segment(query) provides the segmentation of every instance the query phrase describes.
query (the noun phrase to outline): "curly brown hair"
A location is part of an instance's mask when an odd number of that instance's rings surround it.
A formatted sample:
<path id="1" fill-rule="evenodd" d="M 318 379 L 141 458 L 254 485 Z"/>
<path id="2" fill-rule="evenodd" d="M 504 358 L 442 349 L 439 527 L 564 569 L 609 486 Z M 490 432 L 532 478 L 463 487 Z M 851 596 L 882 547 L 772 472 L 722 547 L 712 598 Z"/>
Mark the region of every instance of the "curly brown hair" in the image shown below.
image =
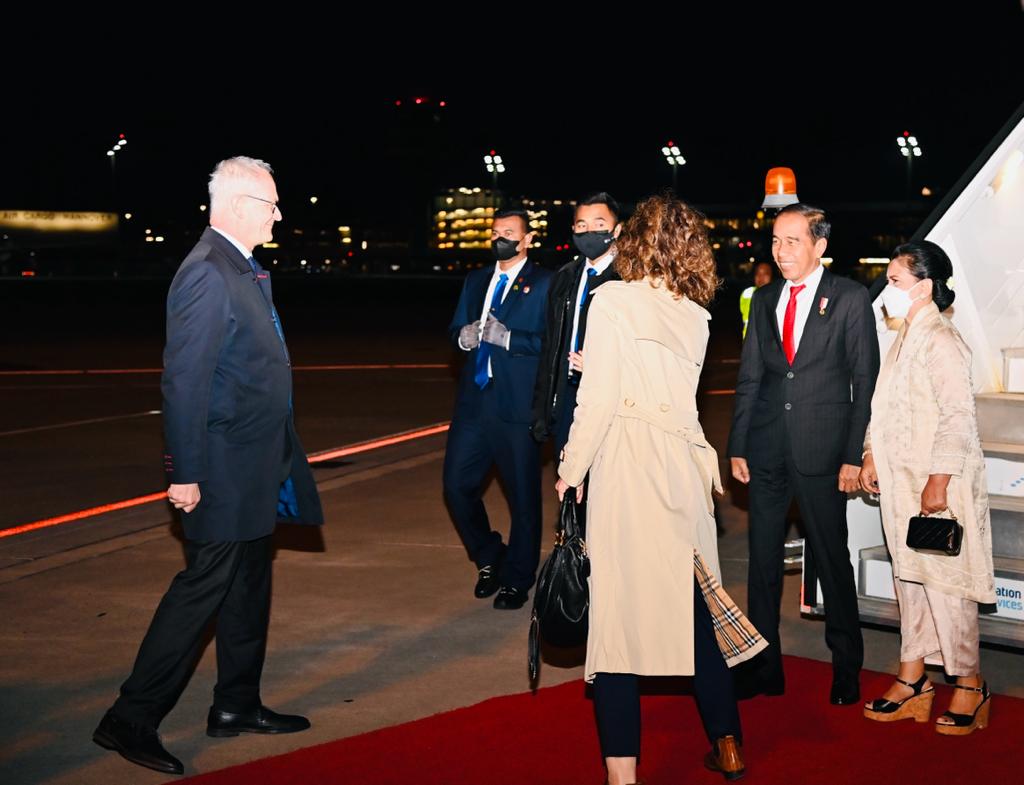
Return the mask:
<path id="1" fill-rule="evenodd" d="M 703 215 L 670 194 L 649 197 L 639 204 L 633 214 L 624 224 L 620 237 L 616 240 L 617 254 L 614 267 L 624 282 L 646 278 L 663 282 L 676 297 L 686 297 L 703 306 L 709 303 L 720 285 Z"/>

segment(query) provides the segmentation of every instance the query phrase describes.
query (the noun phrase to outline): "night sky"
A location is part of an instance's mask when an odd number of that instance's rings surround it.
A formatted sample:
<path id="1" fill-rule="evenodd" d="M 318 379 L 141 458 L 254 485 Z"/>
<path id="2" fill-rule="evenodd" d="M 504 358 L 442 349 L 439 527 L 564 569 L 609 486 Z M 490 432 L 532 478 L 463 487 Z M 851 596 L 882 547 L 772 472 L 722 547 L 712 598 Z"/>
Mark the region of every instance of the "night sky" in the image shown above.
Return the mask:
<path id="1" fill-rule="evenodd" d="M 474 86 L 448 68 L 448 79 L 370 79 L 382 75 L 368 65 L 357 79 L 350 68 L 310 69 L 282 59 L 258 86 L 242 79 L 219 83 L 195 69 L 154 72 L 144 88 L 83 94 L 27 90 L 7 96 L 8 116 L 1 129 L 0 209 L 110 210 L 115 205 L 107 151 L 122 132 L 130 142 L 117 161 L 117 197 L 122 209 L 187 221 L 200 219 L 207 174 L 217 160 L 238 153 L 263 158 L 275 167 L 285 217 L 306 218 L 314 208 L 335 221 L 401 233 L 403 225 L 426 217 L 429 197 L 443 187 L 491 186 L 481 156 L 494 147 L 508 164 L 499 186 L 509 194 L 572 199 L 593 190 L 608 190 L 627 203 L 671 185 L 671 173 L 659 150 L 671 138 L 689 161 L 679 172 L 679 195 L 699 205 L 759 203 L 767 168 L 783 164 L 796 170 L 800 197 L 817 204 L 899 200 L 904 196 L 905 166 L 895 139 L 905 129 L 918 136 L 925 156 L 914 163 L 914 191 L 927 184 L 941 197 L 1024 101 L 1024 16 L 1018 2 L 979 2 L 970 35 L 914 34 L 893 25 L 838 49 L 825 35 L 800 57 L 747 49 L 723 36 L 713 56 L 665 59 L 657 67 L 625 57 L 529 64 L 523 71 L 510 64 L 473 69 Z M 411 102 L 416 95 L 429 100 L 417 107 Z"/>

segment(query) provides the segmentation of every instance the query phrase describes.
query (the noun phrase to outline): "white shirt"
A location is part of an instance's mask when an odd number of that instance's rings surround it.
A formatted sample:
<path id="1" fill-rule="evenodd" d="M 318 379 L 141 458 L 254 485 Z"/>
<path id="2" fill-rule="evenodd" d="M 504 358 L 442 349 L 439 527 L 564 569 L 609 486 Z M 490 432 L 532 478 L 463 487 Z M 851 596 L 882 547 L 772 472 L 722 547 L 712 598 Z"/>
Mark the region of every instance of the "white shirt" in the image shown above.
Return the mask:
<path id="1" fill-rule="evenodd" d="M 253 257 L 253 249 L 246 249 L 242 243 L 226 232 L 216 227 L 211 226 L 211 228 L 230 242 L 236 247 L 246 260 Z"/>
<path id="2" fill-rule="evenodd" d="M 500 298 L 502 304 L 511 291 L 513 285 L 529 258 L 525 258 L 507 271 L 501 270 L 500 263 L 495 262 L 495 269 L 485 294 L 480 320 L 480 334 L 482 335 L 483 328 L 489 314 L 491 303 L 501 275 L 507 275 L 507 281 Z M 493 374 L 490 360 L 488 360 L 488 376 L 493 378 Z M 508 350 L 511 335 L 509 331 L 506 341 L 505 349 Z M 465 351 L 471 350 L 462 345 L 461 338 L 458 342 L 460 347 Z"/>
<path id="3" fill-rule="evenodd" d="M 613 247 L 596 262 L 587 259 L 584 267 L 576 294 L 572 332 L 569 345 L 570 351 L 576 346 L 576 342 L 581 311 L 580 302 L 584 287 L 588 281 L 588 270 L 595 269 L 595 277 L 603 274 L 615 259 L 616 251 Z M 570 376 L 572 371 L 570 367 Z"/>
<path id="4" fill-rule="evenodd" d="M 812 308 L 817 306 L 814 300 L 825 267 L 819 263 L 818 267 L 802 282 L 807 286 L 796 297 L 796 311 L 793 331 L 794 345 L 794 351 L 798 350 L 805 324 Z M 784 324 L 785 314 L 790 298 L 790 292 L 794 285 L 792 281 L 787 280 L 784 286 L 776 308 L 777 321 L 780 335 L 784 337 Z"/>

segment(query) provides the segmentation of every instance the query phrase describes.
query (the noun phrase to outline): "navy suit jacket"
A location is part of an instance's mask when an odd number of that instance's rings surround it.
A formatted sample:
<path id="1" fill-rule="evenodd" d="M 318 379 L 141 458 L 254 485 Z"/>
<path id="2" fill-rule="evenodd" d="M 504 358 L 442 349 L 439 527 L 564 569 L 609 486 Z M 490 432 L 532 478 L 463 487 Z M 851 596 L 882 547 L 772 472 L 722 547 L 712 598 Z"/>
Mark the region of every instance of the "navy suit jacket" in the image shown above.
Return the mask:
<path id="1" fill-rule="evenodd" d="M 165 467 L 170 483 L 199 483 L 201 500 L 193 512 L 181 515 L 187 538 L 200 541 L 247 541 L 271 534 L 278 519 L 321 525 L 323 517 L 316 487 L 291 416 L 291 369 L 288 353 L 275 328 L 269 272 L 257 276 L 235 245 L 209 227 L 177 270 L 168 294 L 164 367 L 161 383 L 166 446 Z"/>
<path id="2" fill-rule="evenodd" d="M 860 465 L 865 431 L 870 417 L 870 404 L 879 369 L 879 351 L 874 317 L 866 288 L 855 281 L 833 275 L 826 268 L 815 293 L 792 366 L 787 362 L 775 312 L 786 281 L 779 279 L 755 291 L 737 381 L 733 421 L 728 446 L 729 457 L 744 457 L 754 466 L 776 451 L 776 443 L 786 433 L 797 470 L 806 475 L 829 475 L 837 473 L 841 464 Z"/>
<path id="3" fill-rule="evenodd" d="M 527 424 L 531 421 L 532 398 L 546 322 L 545 310 L 552 273 L 527 260 L 517 278 L 507 284 L 509 290 L 495 317 L 510 330 L 510 349 L 491 345 L 490 355 L 494 386 L 500 417 L 507 422 Z M 451 341 L 458 349 L 458 337 L 462 327 L 478 320 L 484 306 L 484 299 L 495 268 L 489 265 L 467 275 L 449 330 Z M 470 351 L 460 376 L 455 413 L 473 414 L 478 410 L 480 389 L 474 381 L 479 347 Z"/>

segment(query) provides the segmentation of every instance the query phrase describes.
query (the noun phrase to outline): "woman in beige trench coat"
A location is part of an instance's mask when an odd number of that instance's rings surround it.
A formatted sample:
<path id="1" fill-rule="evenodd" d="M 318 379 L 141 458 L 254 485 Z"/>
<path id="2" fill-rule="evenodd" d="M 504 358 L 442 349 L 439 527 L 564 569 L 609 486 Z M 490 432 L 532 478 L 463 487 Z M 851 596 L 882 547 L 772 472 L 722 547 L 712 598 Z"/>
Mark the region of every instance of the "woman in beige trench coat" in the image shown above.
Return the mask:
<path id="1" fill-rule="evenodd" d="M 946 282 L 953 273 L 949 258 L 938 245 L 924 240 L 898 246 L 887 271 L 889 283 L 881 296 L 889 316 L 905 320 L 882 366 L 872 402 L 872 417 L 866 438 L 860 485 L 865 491 L 879 494 L 884 533 L 892 564 L 901 623 L 901 663 L 896 680 L 883 697 L 866 703 L 864 715 L 879 722 L 913 718 L 919 722 L 929 721 L 934 692 L 925 673 L 925 658 L 938 656 L 947 673 L 958 678 L 949 710 L 938 718 L 935 730 L 946 735 L 964 735 L 987 725 L 991 699 L 980 673 L 978 605 L 995 603 L 991 536 L 984 459 L 978 433 L 972 384 L 970 350 L 944 312 L 955 299 Z M 923 513 L 953 513 L 964 529 L 960 554 L 953 556 L 915 551 L 906 545 L 909 518 Z"/>
<path id="2" fill-rule="evenodd" d="M 639 697 L 637 676 L 694 675 L 697 703 L 712 747 L 704 763 L 732 780 L 743 773 L 739 716 L 728 666 L 749 658 L 767 645 L 721 588 L 711 490 L 721 491 L 717 453 L 704 438 L 696 408 L 696 391 L 708 338 L 708 312 L 700 305 L 710 300 L 718 282 L 702 216 L 674 198 L 662 195 L 642 202 L 622 230 L 615 264 L 622 281 L 606 283 L 595 293 L 589 312 L 584 367 L 574 419 L 559 468 L 558 497 L 573 487 L 581 498 L 584 478 L 590 472 L 586 537 L 591 566 L 591 599 L 585 677 L 593 685 L 599 735 L 611 785 L 634 782 L 639 744 Z"/>

